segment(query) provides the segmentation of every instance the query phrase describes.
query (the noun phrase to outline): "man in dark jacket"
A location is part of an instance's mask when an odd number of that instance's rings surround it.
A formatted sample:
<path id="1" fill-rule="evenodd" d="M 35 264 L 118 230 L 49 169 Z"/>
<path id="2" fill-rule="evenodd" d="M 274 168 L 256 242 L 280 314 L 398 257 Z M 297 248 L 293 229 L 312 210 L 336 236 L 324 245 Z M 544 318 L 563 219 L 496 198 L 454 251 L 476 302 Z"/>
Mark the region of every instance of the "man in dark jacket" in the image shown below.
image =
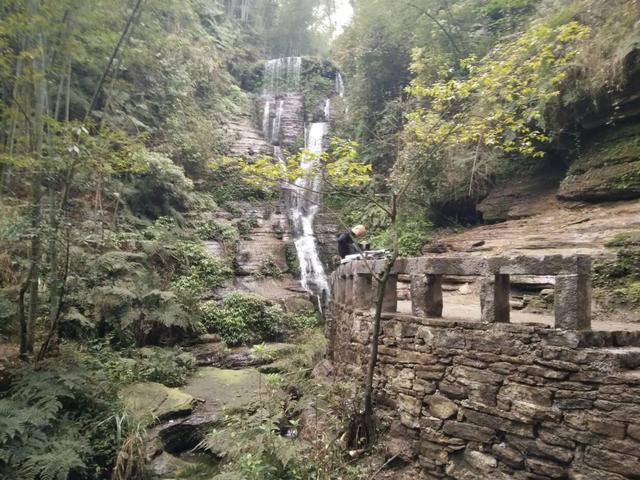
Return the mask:
<path id="1" fill-rule="evenodd" d="M 354 254 L 358 253 L 358 250 L 354 244 L 354 238 L 360 238 L 366 234 L 366 228 L 362 225 L 357 225 L 349 231 L 339 235 L 337 240 L 338 244 L 338 251 L 341 259 L 343 259 L 348 255 Z"/>

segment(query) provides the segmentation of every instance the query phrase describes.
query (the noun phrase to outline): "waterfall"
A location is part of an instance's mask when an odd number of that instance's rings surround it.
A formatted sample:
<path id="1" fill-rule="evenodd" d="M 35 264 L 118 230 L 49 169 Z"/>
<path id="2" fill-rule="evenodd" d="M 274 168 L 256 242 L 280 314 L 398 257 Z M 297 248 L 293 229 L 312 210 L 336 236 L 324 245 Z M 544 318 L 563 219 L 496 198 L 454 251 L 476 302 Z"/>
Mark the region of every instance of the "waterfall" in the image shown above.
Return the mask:
<path id="1" fill-rule="evenodd" d="M 344 97 L 345 91 L 344 83 L 343 80 L 342 76 L 340 72 L 336 72 L 336 92 L 340 97 Z"/>
<path id="2" fill-rule="evenodd" d="M 276 94 L 280 91 L 293 90 L 299 86 L 301 78 L 302 62 L 302 57 L 287 57 L 269 60 L 265 63 L 263 84 L 266 93 L 270 92 Z"/>
<path id="3" fill-rule="evenodd" d="M 327 98 L 325 103 L 324 112 L 325 121 L 330 123 L 331 117 L 331 99 Z"/>
<path id="4" fill-rule="evenodd" d="M 278 107 L 276 111 L 276 114 L 271 132 L 270 141 L 274 144 L 279 144 L 281 122 L 282 116 L 284 109 L 284 104 L 285 102 L 282 98 L 278 103 Z"/>
<path id="5" fill-rule="evenodd" d="M 329 124 L 325 122 L 311 123 L 306 134 L 306 150 L 314 155 L 310 158 L 303 158 L 300 165 L 304 175 L 295 182 L 294 197 L 291 203 L 290 213 L 295 235 L 295 243 L 301 274 L 301 284 L 305 290 L 317 296 L 320 307 L 329 292 L 328 280 L 318 253 L 313 224 L 315 216 L 319 209 L 320 197 L 320 176 L 311 170 L 316 166 L 320 156 L 324 150 L 324 143 L 328 130 Z"/>
<path id="6" fill-rule="evenodd" d="M 268 95 L 265 95 L 265 98 L 263 112 L 263 119 L 262 126 L 263 134 L 266 140 L 269 141 L 271 140 L 270 133 L 270 99 Z"/>
<path id="7" fill-rule="evenodd" d="M 302 158 L 300 167 L 303 172 L 293 186 L 283 182 L 282 189 L 287 191 L 287 206 L 300 268 L 301 284 L 306 291 L 317 298 L 319 307 L 322 308 L 328 298 L 329 290 L 328 280 L 319 255 L 314 228 L 314 219 L 320 208 L 321 176 L 314 171 L 324 150 L 332 115 L 332 98 L 326 98 L 324 105 L 324 121 L 305 125 L 305 149 L 313 155 Z M 265 139 L 274 146 L 274 159 L 286 168 L 284 152 L 283 124 L 289 121 L 292 104 L 292 96 L 289 92 L 301 92 L 302 57 L 287 57 L 265 61 L 262 98 L 264 103 L 263 118 L 263 130 Z M 341 75 L 337 72 L 336 78 L 335 94 L 344 96 L 344 87 Z"/>

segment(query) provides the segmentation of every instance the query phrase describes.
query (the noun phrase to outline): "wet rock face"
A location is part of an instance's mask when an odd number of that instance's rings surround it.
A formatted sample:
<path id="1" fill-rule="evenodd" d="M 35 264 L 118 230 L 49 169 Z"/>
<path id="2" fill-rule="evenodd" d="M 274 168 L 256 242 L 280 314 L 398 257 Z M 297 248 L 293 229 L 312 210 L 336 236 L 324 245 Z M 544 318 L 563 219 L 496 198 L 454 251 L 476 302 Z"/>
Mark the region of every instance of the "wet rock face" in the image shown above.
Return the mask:
<path id="1" fill-rule="evenodd" d="M 322 210 L 314 217 L 314 230 L 316 237 L 320 258 L 323 264 L 329 266 L 333 266 L 335 257 L 338 255 L 337 244 L 337 237 L 342 231 L 336 218 L 328 212 Z"/>
<path id="2" fill-rule="evenodd" d="M 594 143 L 588 147 L 585 152 L 570 168 L 567 176 L 562 183 L 558 194 L 560 198 L 570 200 L 601 201 L 633 199 L 640 197 L 640 123 L 623 127 L 611 127 L 602 132 Z"/>
<path id="3" fill-rule="evenodd" d="M 263 119 L 263 135 L 271 144 L 283 147 L 291 147 L 303 138 L 304 132 L 304 97 L 302 93 L 289 92 L 275 95 L 268 95 L 264 98 L 259 98 L 258 102 Z M 273 148 L 271 148 L 270 156 L 273 154 Z M 264 103 L 268 101 L 268 106 Z M 265 108 L 267 113 L 265 118 Z"/>
<path id="4" fill-rule="evenodd" d="M 550 202 L 554 202 L 559 184 L 562 178 L 562 173 L 545 172 L 541 174 L 494 188 L 485 199 L 478 203 L 477 209 L 482 215 L 483 221 L 490 223 L 523 218 L 535 215 L 547 208 Z"/>
<path id="5" fill-rule="evenodd" d="M 273 148 L 263 137 L 261 132 L 256 128 L 250 115 L 244 115 L 231 119 L 226 124 L 226 135 L 229 145 L 228 154 L 233 157 L 254 158 L 273 154 Z"/>
<path id="6" fill-rule="evenodd" d="M 236 259 L 236 275 L 241 276 L 259 275 L 263 273 L 261 270 L 271 266 L 282 272 L 286 272 L 288 268 L 286 260 L 286 247 L 290 235 L 286 215 L 280 211 L 276 211 L 268 206 L 256 209 L 249 214 L 257 220 L 257 226 L 253 228 L 247 239 L 240 242 Z"/>
<path id="7" fill-rule="evenodd" d="M 494 325 L 389 315 L 383 317 L 376 385 L 379 418 L 389 419 L 389 431 L 385 444 L 391 456 L 398 455 L 405 461 L 421 469 L 425 478 L 466 479 L 632 479 L 640 478 L 640 337 L 638 332 L 571 331 L 528 325 L 510 324 Z M 334 306 L 333 319 L 337 330 L 329 345 L 337 375 L 363 377 L 369 351 L 372 323 L 371 312 Z"/>

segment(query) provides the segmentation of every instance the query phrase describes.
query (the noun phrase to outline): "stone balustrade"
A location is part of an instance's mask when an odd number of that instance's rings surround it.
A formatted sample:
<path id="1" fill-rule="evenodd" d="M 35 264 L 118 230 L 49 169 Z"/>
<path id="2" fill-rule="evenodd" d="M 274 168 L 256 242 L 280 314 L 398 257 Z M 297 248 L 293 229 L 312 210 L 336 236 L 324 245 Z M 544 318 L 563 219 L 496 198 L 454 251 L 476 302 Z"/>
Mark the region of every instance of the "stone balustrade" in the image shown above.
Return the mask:
<path id="1" fill-rule="evenodd" d="M 397 262 L 385 293 L 378 340 L 378 355 L 374 377 L 375 409 L 382 433 L 381 450 L 387 459 L 399 459 L 398 465 L 408 465 L 410 478 L 453 480 L 484 479 L 499 480 L 558 479 L 581 480 L 640 480 L 640 331 L 599 331 L 590 329 L 590 259 L 584 256 L 538 256 L 534 257 L 449 258 L 441 257 L 408 259 Z M 372 273 L 382 271 L 385 261 L 344 263 L 333 275 L 333 301 L 327 326 L 327 356 L 337 377 L 362 383 L 369 365 L 374 329 L 374 300 L 376 288 Z M 555 329 L 543 324 L 509 323 L 509 275 L 555 275 Z M 483 277 L 481 292 L 482 321 L 441 317 L 443 312 L 442 275 L 475 275 Z M 397 278 L 400 274 L 411 279 L 412 314 L 398 312 Z"/>
<path id="2" fill-rule="evenodd" d="M 591 326 L 591 258 L 583 255 L 564 256 L 560 255 L 541 256 L 491 257 L 424 257 L 400 259 L 395 264 L 385 290 L 382 310 L 386 313 L 397 313 L 397 279 L 400 274 L 410 275 L 412 312 L 414 316 L 434 318 L 442 317 L 443 308 L 442 279 L 444 275 L 477 276 L 482 278 L 480 295 L 481 319 L 483 323 L 510 323 L 510 275 L 537 275 L 552 276 L 556 278 L 554 303 L 555 313 L 555 328 L 570 330 L 589 330 Z M 332 302 L 336 305 L 357 309 L 369 309 L 374 307 L 377 289 L 373 274 L 383 272 L 385 260 L 360 260 L 343 264 L 331 275 L 332 289 Z"/>

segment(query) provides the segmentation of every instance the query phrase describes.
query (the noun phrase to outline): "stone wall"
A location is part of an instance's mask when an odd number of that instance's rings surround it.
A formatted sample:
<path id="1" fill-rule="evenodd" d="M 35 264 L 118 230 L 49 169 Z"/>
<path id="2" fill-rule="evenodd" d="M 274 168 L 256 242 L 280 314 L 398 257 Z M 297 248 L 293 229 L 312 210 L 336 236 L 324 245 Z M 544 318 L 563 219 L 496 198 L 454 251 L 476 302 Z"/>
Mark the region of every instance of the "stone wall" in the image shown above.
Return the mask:
<path id="1" fill-rule="evenodd" d="M 389 457 L 395 456 L 420 466 L 423 479 L 557 479 L 640 479 L 640 332 L 600 332 L 522 324 L 477 322 L 396 314 L 389 291 L 386 302 L 388 312 L 383 315 L 376 383 L 377 411 L 386 429 L 385 443 Z M 350 294 L 366 291 L 354 276 L 350 278 L 344 273 L 362 271 L 357 267 L 341 267 L 334 276 L 334 301 L 329 329 L 330 355 L 339 374 L 359 379 L 364 375 L 370 344 L 373 312 Z M 406 264 L 400 269 L 408 273 Z"/>

